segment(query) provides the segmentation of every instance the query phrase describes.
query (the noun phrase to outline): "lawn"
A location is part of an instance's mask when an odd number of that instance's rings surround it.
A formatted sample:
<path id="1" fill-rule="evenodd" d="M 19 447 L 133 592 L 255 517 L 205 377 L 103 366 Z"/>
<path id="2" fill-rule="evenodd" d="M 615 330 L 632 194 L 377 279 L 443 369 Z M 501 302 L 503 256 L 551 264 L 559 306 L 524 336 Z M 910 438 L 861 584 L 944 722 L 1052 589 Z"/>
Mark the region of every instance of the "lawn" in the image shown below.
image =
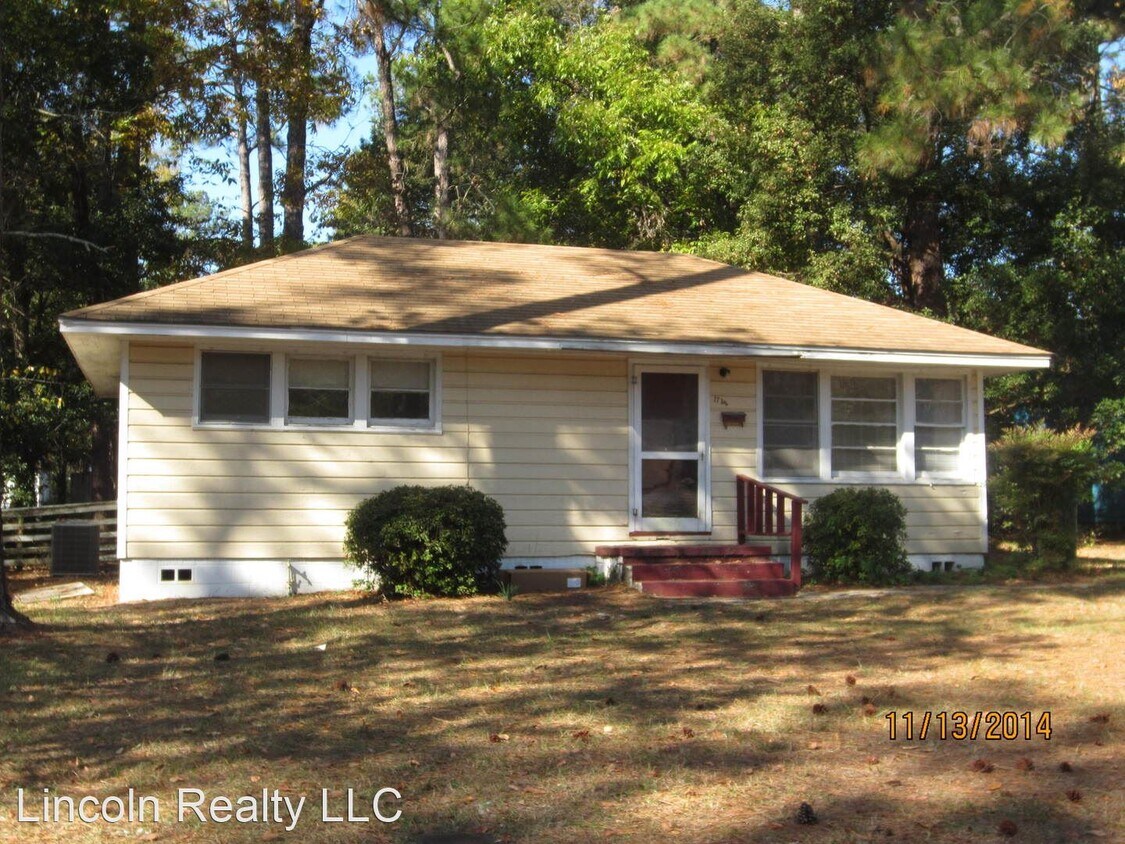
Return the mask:
<path id="1" fill-rule="evenodd" d="M 822 842 L 1003 840 L 1005 832 L 1024 842 L 1125 840 L 1125 805 L 1120 788 L 1125 734 L 1125 579 L 1113 574 L 1067 584 L 906 589 L 876 596 L 836 594 L 751 602 L 662 601 L 617 587 L 568 595 L 383 603 L 354 594 L 271 600 L 218 600 L 115 606 L 108 585 L 89 599 L 29 607 L 40 631 L 0 641 L 0 840 L 323 841 L 779 841 Z M 161 823 L 16 825 L 18 786 L 70 795 L 152 794 L 161 800 Z M 1032 712 L 1050 712 L 1050 739 L 977 740 L 905 739 L 903 719 L 892 742 L 887 714 L 956 711 Z M 176 822 L 174 791 L 180 787 L 235 798 L 273 788 L 310 799 L 293 834 L 276 824 Z M 326 824 L 321 821 L 321 789 L 337 810 L 347 787 L 366 798 L 387 785 L 402 792 L 402 818 L 395 824 Z M 820 823 L 804 827 L 793 820 L 801 802 L 811 803 Z"/>

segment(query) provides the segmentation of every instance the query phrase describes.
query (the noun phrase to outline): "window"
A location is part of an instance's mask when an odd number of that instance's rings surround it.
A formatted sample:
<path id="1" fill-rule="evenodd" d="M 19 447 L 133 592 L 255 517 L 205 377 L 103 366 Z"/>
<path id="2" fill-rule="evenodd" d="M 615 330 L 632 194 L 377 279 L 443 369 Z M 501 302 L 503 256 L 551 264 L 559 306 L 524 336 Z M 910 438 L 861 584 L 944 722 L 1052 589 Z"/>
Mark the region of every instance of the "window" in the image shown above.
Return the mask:
<path id="1" fill-rule="evenodd" d="M 430 361 L 382 359 L 370 361 L 370 419 L 378 423 L 400 425 L 420 424 L 427 425 L 433 422 L 434 405 L 433 398 L 434 364 Z"/>
<path id="2" fill-rule="evenodd" d="M 764 371 L 762 379 L 763 401 L 763 452 L 764 470 L 767 474 L 800 477 L 816 477 L 820 475 L 818 384 L 818 374 L 813 372 Z"/>
<path id="3" fill-rule="evenodd" d="M 963 380 L 959 379 L 918 378 L 915 382 L 915 464 L 917 474 L 957 475 L 961 467 L 961 445 L 965 432 Z"/>
<path id="4" fill-rule="evenodd" d="M 831 403 L 832 473 L 892 473 L 898 470 L 897 458 L 898 416 L 897 410 L 898 382 L 896 378 L 833 376 L 831 380 Z"/>
<path id="5" fill-rule="evenodd" d="M 270 354 L 203 352 L 201 356 L 199 419 L 203 422 L 266 423 L 270 422 Z"/>
<path id="6" fill-rule="evenodd" d="M 287 416 L 290 421 L 307 422 L 346 423 L 351 419 L 351 374 L 349 361 L 345 359 L 294 359 L 288 361 L 288 407 Z"/>

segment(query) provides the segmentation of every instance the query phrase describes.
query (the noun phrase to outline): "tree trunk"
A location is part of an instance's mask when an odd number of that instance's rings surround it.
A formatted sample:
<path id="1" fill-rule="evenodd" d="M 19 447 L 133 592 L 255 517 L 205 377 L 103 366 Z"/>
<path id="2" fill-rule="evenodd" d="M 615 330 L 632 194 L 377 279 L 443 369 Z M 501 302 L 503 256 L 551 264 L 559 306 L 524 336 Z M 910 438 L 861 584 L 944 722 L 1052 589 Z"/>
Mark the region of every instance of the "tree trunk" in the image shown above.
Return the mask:
<path id="1" fill-rule="evenodd" d="M 436 130 L 434 149 L 435 202 L 434 209 L 434 222 L 437 239 L 445 239 L 447 234 L 449 210 L 450 178 L 448 162 L 449 148 L 449 130 L 445 125 L 438 123 Z"/>
<path id="2" fill-rule="evenodd" d="M 92 500 L 97 501 L 111 501 L 116 497 L 117 463 L 117 428 L 103 419 L 98 419 L 94 422 L 92 434 L 91 485 Z M 120 408 L 119 413 L 127 412 L 127 408 Z"/>
<path id="3" fill-rule="evenodd" d="M 240 81 L 236 83 L 237 133 L 237 147 L 240 193 L 240 230 L 242 245 L 247 252 L 252 251 L 254 244 L 253 221 L 253 200 L 251 176 L 250 150 L 248 132 L 247 104 L 242 89 L 242 85 Z"/>
<path id="4" fill-rule="evenodd" d="M 310 88 L 312 33 L 316 18 L 316 7 L 311 0 L 292 0 L 292 33 L 290 46 L 293 58 L 292 73 L 294 77 L 289 84 L 286 96 L 287 140 L 285 173 L 281 199 L 284 214 L 282 241 L 283 251 L 291 251 L 304 245 L 304 214 L 307 189 L 306 178 L 307 138 Z"/>
<path id="5" fill-rule="evenodd" d="M 271 111 L 268 88 L 259 83 L 255 95 L 256 119 L 256 140 L 260 202 L 259 215 L 259 242 L 264 252 L 272 252 L 274 245 L 274 201 L 273 176 Z"/>
<path id="6" fill-rule="evenodd" d="M 404 166 L 398 149 L 397 124 L 393 86 L 391 55 L 386 42 L 387 12 L 380 0 L 368 0 L 366 7 L 368 16 L 372 24 L 371 31 L 372 42 L 376 54 L 383 130 L 388 157 L 391 185 L 400 235 L 406 237 L 413 236 L 406 188 Z"/>
<path id="7" fill-rule="evenodd" d="M 912 192 L 907 201 L 906 216 L 903 228 L 904 248 L 903 252 L 904 290 L 912 306 L 918 309 L 928 309 L 941 315 L 945 311 L 944 292 L 944 268 L 941 249 L 940 198 L 931 189 L 920 189 Z"/>
<path id="8" fill-rule="evenodd" d="M 31 626 L 30 620 L 24 615 L 15 609 L 12 601 L 7 572 L 6 557 L 2 541 L 0 541 L 0 632 L 15 626 L 26 627 Z M 2 498 L 6 483 L 4 475 L 0 470 L 0 498 Z M 2 536 L 3 522 L 3 508 L 0 506 L 0 536 Z"/>

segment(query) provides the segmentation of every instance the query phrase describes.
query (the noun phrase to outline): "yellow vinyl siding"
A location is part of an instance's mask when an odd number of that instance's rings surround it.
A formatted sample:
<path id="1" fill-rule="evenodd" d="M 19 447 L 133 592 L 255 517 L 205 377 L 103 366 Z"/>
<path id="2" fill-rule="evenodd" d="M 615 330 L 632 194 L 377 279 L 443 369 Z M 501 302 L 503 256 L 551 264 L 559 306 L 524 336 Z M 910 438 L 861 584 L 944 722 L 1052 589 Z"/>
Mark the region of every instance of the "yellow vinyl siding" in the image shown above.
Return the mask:
<path id="1" fill-rule="evenodd" d="M 353 430 L 192 428 L 194 348 L 134 343 L 129 352 L 126 551 L 131 558 L 340 558 L 345 515 L 360 500 L 401 483 L 470 484 L 497 498 L 507 514 L 510 557 L 590 555 L 595 545 L 629 541 L 629 361 L 622 356 L 442 352 L 442 433 L 387 433 Z M 756 365 L 738 359 L 710 364 L 712 535 L 691 540 L 730 543 L 735 539 L 735 474 L 757 475 Z M 907 505 L 910 553 L 982 553 L 981 496 L 976 484 L 889 484 Z M 781 484 L 811 500 L 836 488 L 832 483 Z M 745 427 L 722 428 L 723 411 L 746 413 Z M 973 431 L 979 398 L 969 378 L 969 419 Z"/>
<path id="2" fill-rule="evenodd" d="M 615 358 L 442 354 L 442 434 L 386 433 L 348 430 L 192 428 L 193 348 L 134 344 L 130 350 L 127 552 L 133 558 L 339 558 L 346 514 L 359 500 L 401 483 L 445 484 L 469 482 L 498 499 L 506 511 L 510 556 L 563 556 L 592 553 L 593 545 L 628 539 L 628 410 L 626 362 Z"/>

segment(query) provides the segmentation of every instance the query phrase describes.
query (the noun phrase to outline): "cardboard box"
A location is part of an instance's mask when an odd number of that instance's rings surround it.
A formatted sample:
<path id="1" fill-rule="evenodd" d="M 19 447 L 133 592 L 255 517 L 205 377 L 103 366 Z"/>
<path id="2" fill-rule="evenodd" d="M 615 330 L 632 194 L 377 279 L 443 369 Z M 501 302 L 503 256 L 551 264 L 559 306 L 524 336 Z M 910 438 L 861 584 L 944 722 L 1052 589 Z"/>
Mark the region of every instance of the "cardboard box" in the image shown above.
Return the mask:
<path id="1" fill-rule="evenodd" d="M 582 569 L 556 569 L 536 568 L 522 569 L 518 568 L 502 572 L 506 582 L 515 585 L 520 593 L 568 591 L 574 589 L 581 589 L 587 587 L 587 572 Z"/>

